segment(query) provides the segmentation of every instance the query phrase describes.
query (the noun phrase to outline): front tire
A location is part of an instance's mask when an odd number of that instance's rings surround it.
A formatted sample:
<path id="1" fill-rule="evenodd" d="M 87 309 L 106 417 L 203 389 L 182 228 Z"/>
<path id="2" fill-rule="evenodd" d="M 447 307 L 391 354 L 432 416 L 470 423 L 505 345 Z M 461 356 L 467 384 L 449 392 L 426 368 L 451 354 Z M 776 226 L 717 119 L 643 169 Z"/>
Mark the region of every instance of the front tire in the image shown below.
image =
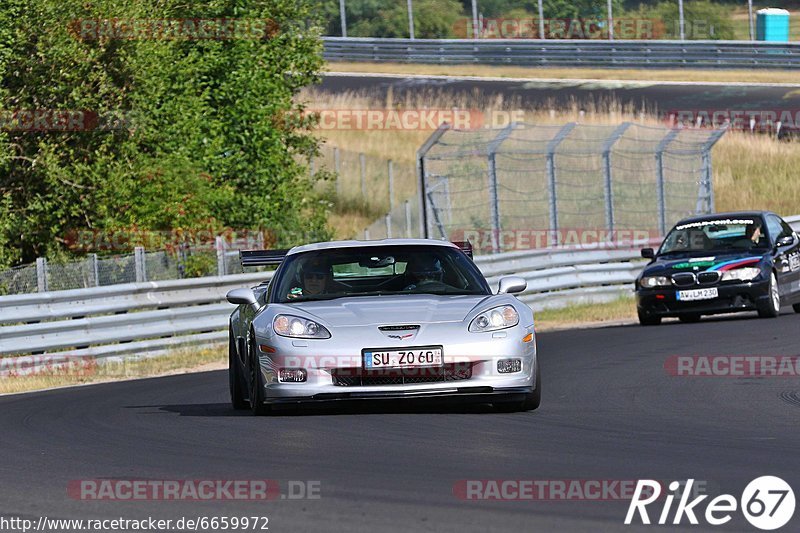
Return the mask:
<path id="1" fill-rule="evenodd" d="M 250 348 L 250 353 L 248 359 L 249 387 L 249 401 L 251 412 L 257 416 L 263 416 L 269 414 L 271 410 L 269 405 L 264 403 L 264 384 L 258 356 L 257 357 L 256 347 L 251 341 Z"/>
<path id="2" fill-rule="evenodd" d="M 661 317 L 648 315 L 637 309 L 638 318 L 640 325 L 645 326 L 655 326 L 661 324 Z"/>
<path id="3" fill-rule="evenodd" d="M 793 304 L 792 306 L 793 310 L 797 313 L 800 313 L 800 303 L 796 304 Z"/>
<path id="4" fill-rule="evenodd" d="M 243 385 L 243 378 L 240 365 L 233 334 L 229 330 L 229 367 L 228 371 L 229 377 L 229 388 L 232 408 L 236 410 L 243 410 L 248 408 L 248 403 L 245 397 L 245 388 Z"/>
<path id="5" fill-rule="evenodd" d="M 773 271 L 770 275 L 770 282 L 768 292 L 769 297 L 766 301 L 759 303 L 758 312 L 759 317 L 764 318 L 774 318 L 778 316 L 780 312 L 780 296 L 777 281 Z"/>

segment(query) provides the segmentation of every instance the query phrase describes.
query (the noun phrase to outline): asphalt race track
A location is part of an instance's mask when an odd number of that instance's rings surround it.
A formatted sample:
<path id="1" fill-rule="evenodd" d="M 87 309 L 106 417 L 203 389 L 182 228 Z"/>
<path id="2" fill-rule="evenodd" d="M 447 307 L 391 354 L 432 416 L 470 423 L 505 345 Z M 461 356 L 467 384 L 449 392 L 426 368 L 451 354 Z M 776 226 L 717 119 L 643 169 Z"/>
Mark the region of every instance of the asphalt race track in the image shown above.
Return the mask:
<path id="1" fill-rule="evenodd" d="M 427 77 L 345 74 L 327 74 L 318 87 L 320 91 L 338 94 L 348 91 L 368 94 L 383 100 L 390 88 L 397 100 L 407 93 L 439 91 L 456 95 L 477 95 L 490 100 L 499 95 L 507 102 L 519 101 L 524 105 L 538 107 L 565 107 L 573 102 L 586 106 L 614 102 L 651 112 L 690 111 L 736 110 L 751 111 L 791 111 L 793 118 L 800 109 L 800 86 L 718 84 L 593 80 L 569 80 L 561 81 L 480 79 L 476 78 L 463 79 L 440 76 Z"/>
<path id="2" fill-rule="evenodd" d="M 747 482 L 762 475 L 777 475 L 800 488 L 800 381 L 795 377 L 676 377 L 665 372 L 665 361 L 672 355 L 799 355 L 800 316 L 786 308 L 775 320 L 735 317 L 707 319 L 697 324 L 666 323 L 658 327 L 630 326 L 542 333 L 538 338 L 544 385 L 542 408 L 530 413 L 498 414 L 488 406 L 459 408 L 428 404 L 368 404 L 259 418 L 233 411 L 228 405 L 226 372 L 211 372 L 0 397 L 0 514 L 4 516 L 64 518 L 154 518 L 249 515 L 269 516 L 269 531 L 599 531 L 640 529 L 622 525 L 628 503 L 620 501 L 463 501 L 452 492 L 458 480 L 505 479 L 574 480 L 703 479 L 711 492 L 732 494 L 738 499 Z M 283 492 L 290 480 L 320 481 L 320 499 L 257 501 L 84 501 L 67 496 L 68 481 L 87 479 L 278 479 Z M 754 530 L 737 511 L 732 521 L 717 530 Z M 797 530 L 797 515 L 783 530 Z M 708 524 L 684 529 L 709 530 Z M 650 512 L 655 521 L 661 508 Z"/>

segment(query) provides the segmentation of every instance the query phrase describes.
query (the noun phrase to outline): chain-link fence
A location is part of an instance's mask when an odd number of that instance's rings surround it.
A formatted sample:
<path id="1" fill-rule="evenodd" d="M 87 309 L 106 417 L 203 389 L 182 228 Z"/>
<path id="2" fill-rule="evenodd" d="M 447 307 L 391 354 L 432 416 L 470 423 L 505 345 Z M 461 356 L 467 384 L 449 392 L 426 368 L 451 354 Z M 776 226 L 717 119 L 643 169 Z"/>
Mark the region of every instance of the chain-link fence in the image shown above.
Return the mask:
<path id="1" fill-rule="evenodd" d="M 616 126 L 589 125 L 574 123 L 556 126 L 515 123 L 497 130 L 455 130 L 444 126 L 435 132 L 420 150 L 419 166 L 423 175 L 425 208 L 419 216 L 422 236 L 454 240 L 471 240 L 478 254 L 576 244 L 628 241 L 662 236 L 671 224 L 688 215 L 712 212 L 714 208 L 710 149 L 724 133 L 724 129 L 674 129 L 626 123 Z"/>
<path id="2" fill-rule="evenodd" d="M 35 264 L 16 267 L 0 272 L 0 295 L 19 294 L 85 288 L 125 283 L 168 280 L 209 276 L 239 274 L 243 272 L 239 259 L 238 249 L 264 248 L 264 236 L 259 233 L 256 239 L 230 242 L 222 237 L 217 237 L 214 243 L 203 246 L 181 246 L 171 251 L 147 251 L 139 247 L 131 254 L 100 256 L 91 253 L 80 259 L 60 262 L 39 258 Z"/>
<path id="3" fill-rule="evenodd" d="M 335 195 L 339 207 L 363 212 L 368 215 L 373 216 L 399 210 L 401 217 L 405 216 L 402 203 L 409 198 L 416 202 L 416 173 L 413 161 L 397 161 L 359 152 L 346 150 L 325 143 L 320 150 L 320 157 L 312 161 L 312 172 L 323 167 L 335 173 L 335 183 L 323 182 L 319 187 L 328 187 Z"/>

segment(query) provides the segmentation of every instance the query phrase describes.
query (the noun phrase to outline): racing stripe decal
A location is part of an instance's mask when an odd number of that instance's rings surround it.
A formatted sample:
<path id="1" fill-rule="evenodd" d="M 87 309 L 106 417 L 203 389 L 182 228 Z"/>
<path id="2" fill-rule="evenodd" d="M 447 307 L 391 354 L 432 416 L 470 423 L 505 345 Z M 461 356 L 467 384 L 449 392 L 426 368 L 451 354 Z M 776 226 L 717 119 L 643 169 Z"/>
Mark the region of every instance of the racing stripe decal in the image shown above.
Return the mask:
<path id="1" fill-rule="evenodd" d="M 718 264 L 708 270 L 711 271 L 725 271 L 737 268 L 748 266 L 759 263 L 762 258 L 760 257 L 749 257 L 725 262 Z"/>

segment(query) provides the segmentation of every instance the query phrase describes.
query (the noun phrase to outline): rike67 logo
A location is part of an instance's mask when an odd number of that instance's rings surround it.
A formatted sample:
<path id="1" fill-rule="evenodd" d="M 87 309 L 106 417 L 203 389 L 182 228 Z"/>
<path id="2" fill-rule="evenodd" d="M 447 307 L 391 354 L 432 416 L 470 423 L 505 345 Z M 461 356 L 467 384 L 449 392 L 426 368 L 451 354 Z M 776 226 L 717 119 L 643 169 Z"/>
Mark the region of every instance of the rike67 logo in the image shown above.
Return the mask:
<path id="1" fill-rule="evenodd" d="M 690 524 L 698 525 L 698 514 L 710 525 L 723 525 L 731 520 L 738 507 L 751 525 L 761 530 L 775 530 L 787 524 L 794 514 L 795 506 L 795 496 L 791 486 L 782 479 L 774 476 L 762 476 L 751 481 L 744 490 L 740 500 L 729 494 L 723 494 L 715 497 L 706 503 L 705 512 L 701 514 L 700 505 L 709 495 L 699 495 L 690 501 L 694 479 L 688 479 L 683 490 L 683 484 L 677 481 L 670 483 L 668 487 L 669 491 L 663 499 L 663 506 L 656 523 L 662 525 L 670 523 L 678 526 L 685 517 Z M 660 482 L 653 480 L 638 480 L 624 523 L 628 525 L 632 524 L 637 513 L 642 524 L 649 525 L 651 521 L 647 507 L 662 498 L 662 487 Z M 670 522 L 672 506 L 677 494 L 679 501 Z"/>

